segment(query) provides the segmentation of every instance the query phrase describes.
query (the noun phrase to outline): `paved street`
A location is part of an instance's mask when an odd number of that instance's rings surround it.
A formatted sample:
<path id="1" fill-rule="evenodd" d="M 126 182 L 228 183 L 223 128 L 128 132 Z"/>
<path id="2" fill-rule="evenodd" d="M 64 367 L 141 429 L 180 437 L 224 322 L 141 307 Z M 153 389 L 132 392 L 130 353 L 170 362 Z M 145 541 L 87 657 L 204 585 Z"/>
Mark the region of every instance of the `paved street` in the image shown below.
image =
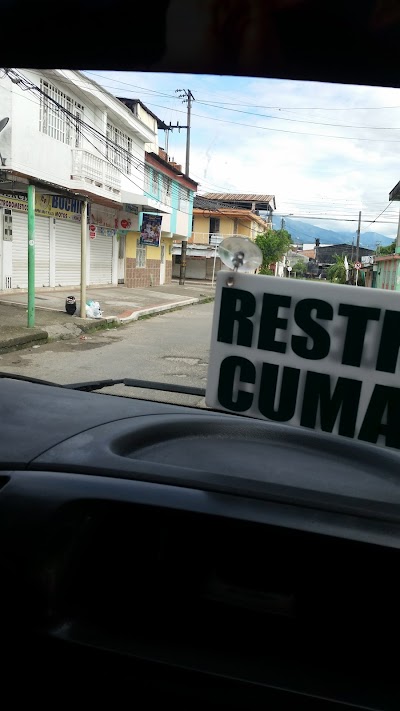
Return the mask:
<path id="1" fill-rule="evenodd" d="M 213 308 L 213 302 L 189 307 L 160 315 L 107 331 L 100 331 L 87 336 L 47 344 L 0 356 L 0 372 L 11 372 L 61 383 L 82 382 L 99 378 L 117 378 L 128 377 L 205 387 L 207 370 Z M 119 385 L 103 392 L 167 401 L 191 405 L 201 404 L 200 397 L 136 390 Z"/>

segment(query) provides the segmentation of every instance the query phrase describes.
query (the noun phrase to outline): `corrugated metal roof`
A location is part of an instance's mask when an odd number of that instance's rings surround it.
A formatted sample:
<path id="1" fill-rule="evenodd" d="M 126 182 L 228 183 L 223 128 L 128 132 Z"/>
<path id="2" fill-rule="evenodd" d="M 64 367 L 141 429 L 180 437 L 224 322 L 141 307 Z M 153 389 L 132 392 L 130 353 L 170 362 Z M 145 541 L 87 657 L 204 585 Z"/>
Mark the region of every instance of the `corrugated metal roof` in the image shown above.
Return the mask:
<path id="1" fill-rule="evenodd" d="M 275 202 L 275 195 L 249 194 L 243 194 L 221 193 L 205 193 L 200 196 L 207 199 L 216 200 L 226 202 Z"/>

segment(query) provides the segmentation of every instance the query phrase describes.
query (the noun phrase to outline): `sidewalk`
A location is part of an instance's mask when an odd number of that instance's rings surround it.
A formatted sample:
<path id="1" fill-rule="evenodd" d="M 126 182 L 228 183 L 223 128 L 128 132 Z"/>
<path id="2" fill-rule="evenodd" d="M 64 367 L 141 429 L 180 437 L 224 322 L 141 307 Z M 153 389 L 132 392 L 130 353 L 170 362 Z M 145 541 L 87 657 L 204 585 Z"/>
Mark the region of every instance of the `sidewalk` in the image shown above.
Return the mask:
<path id="1" fill-rule="evenodd" d="M 81 335 L 88 331 L 106 327 L 110 324 L 128 323 L 144 316 L 202 302 L 214 297 L 214 290 L 210 284 L 188 283 L 184 286 L 174 283 L 155 287 L 130 289 L 120 286 L 91 287 L 87 289 L 87 300 L 92 299 L 99 302 L 103 313 L 103 319 L 82 319 L 78 316 L 69 316 L 65 311 L 66 296 L 73 295 L 77 298 L 77 312 L 79 315 L 79 287 L 71 288 L 67 290 L 37 290 L 35 296 L 35 328 L 27 328 L 27 293 L 0 293 L 0 353 L 39 344 L 49 340 L 67 339 Z"/>

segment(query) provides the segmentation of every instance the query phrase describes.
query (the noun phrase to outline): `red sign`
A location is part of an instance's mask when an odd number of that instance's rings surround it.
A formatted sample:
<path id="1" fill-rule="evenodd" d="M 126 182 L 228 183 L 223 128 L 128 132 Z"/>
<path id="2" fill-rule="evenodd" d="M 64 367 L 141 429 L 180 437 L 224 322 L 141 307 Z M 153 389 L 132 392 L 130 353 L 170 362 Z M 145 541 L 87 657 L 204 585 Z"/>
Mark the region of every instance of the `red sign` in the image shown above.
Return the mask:
<path id="1" fill-rule="evenodd" d="M 95 239 L 96 235 L 96 226 L 94 225 L 90 225 L 89 228 L 89 236 L 91 240 Z"/>
<path id="2" fill-rule="evenodd" d="M 354 267 L 357 271 L 358 270 L 362 268 L 362 264 L 360 262 L 356 262 L 354 265 Z"/>

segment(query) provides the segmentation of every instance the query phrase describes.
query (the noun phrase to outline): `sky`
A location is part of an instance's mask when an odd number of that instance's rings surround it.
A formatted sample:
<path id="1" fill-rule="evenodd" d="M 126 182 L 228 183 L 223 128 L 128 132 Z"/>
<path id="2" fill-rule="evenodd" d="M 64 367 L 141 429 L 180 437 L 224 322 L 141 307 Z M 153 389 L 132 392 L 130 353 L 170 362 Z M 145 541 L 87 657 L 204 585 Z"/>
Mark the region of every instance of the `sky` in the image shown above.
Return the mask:
<path id="1" fill-rule="evenodd" d="M 394 238 L 396 234 L 400 202 L 389 203 L 389 193 L 400 179 L 400 89 L 252 78 L 108 71 L 84 72 L 115 95 L 139 99 L 166 123 L 186 125 L 186 107 L 175 90 L 190 89 L 193 95 L 190 165 L 190 176 L 199 183 L 198 192 L 225 192 L 275 194 L 278 215 L 312 216 L 307 222 L 323 228 L 338 230 L 357 230 L 358 210 L 362 210 L 362 232 L 369 230 Z M 168 154 L 184 166 L 185 158 L 186 130 L 169 132 Z M 159 145 L 165 147 L 165 133 L 159 132 Z"/>

